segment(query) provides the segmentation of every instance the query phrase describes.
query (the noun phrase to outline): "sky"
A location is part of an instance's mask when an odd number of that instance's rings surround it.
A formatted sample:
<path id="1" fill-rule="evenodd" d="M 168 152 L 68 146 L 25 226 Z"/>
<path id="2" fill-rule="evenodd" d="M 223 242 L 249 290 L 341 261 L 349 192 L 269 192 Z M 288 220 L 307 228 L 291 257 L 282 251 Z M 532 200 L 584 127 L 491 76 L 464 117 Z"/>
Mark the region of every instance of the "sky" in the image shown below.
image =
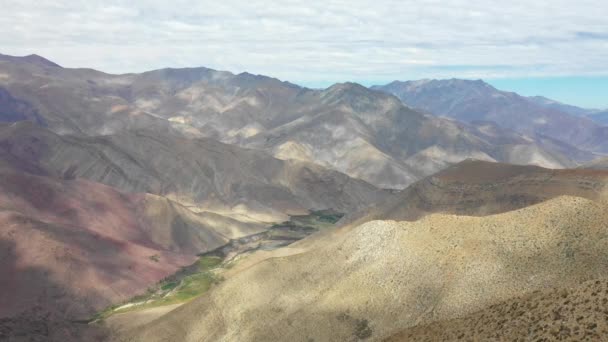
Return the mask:
<path id="1" fill-rule="evenodd" d="M 216 69 L 268 75 L 310 87 L 324 87 L 336 82 L 353 81 L 367 85 L 425 78 L 456 78 L 483 79 L 502 89 L 520 92 L 525 95 L 542 95 L 583 107 L 608 107 L 608 0 L 513 0 L 509 1 L 447 0 L 394 1 L 390 0 L 309 1 L 253 0 L 171 0 L 140 0 L 136 1 L 96 0 L 2 0 L 0 4 L 0 53 L 15 55 L 39 54 L 66 67 L 89 67 L 112 73 L 138 72 L 165 67 L 205 66 Z"/>

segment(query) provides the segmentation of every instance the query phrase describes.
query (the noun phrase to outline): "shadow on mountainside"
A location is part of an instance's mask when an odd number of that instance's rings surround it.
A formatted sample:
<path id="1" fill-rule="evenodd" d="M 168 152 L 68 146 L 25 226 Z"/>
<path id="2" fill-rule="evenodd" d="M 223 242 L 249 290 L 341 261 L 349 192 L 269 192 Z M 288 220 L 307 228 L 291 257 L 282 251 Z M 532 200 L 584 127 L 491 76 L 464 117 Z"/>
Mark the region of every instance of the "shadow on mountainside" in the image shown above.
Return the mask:
<path id="1" fill-rule="evenodd" d="M 71 290 L 53 281 L 49 271 L 39 267 L 24 267 L 20 265 L 18 258 L 15 254 L 15 243 L 7 239 L 0 239 L 0 292 L 0 340 L 15 342 L 26 341 L 30 342 L 57 341 L 101 341 L 107 336 L 101 328 L 72 320 L 66 313 L 64 305 L 59 299 L 69 295 L 75 302 L 84 298 L 77 298 Z M 18 279 L 26 279 L 31 286 L 19 284 Z M 18 300 L 14 300 L 17 295 Z"/>

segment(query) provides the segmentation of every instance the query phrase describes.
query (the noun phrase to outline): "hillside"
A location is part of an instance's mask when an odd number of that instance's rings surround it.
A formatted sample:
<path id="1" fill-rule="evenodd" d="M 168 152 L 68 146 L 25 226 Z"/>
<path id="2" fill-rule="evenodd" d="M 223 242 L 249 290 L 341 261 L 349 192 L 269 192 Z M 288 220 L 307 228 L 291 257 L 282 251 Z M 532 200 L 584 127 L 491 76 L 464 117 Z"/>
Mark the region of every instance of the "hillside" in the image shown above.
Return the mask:
<path id="1" fill-rule="evenodd" d="M 604 279 L 588 281 L 572 287 L 538 292 L 499 303 L 465 317 L 412 328 L 395 335 L 384 341 L 445 341 L 468 340 L 500 340 L 504 341 L 527 340 L 568 340 L 603 341 L 608 334 L 608 313 L 606 309 L 608 289 L 608 282 Z"/>
<path id="2" fill-rule="evenodd" d="M 0 154 L 12 163 L 29 172 L 66 179 L 82 178 L 108 185 L 127 192 L 144 192 L 167 197 L 195 211 L 214 212 L 231 216 L 244 222 L 280 222 L 286 219 L 288 214 L 306 213 L 310 209 L 321 209 L 332 208 L 341 212 L 353 212 L 386 197 L 388 193 L 378 189 L 367 183 L 310 163 L 278 160 L 262 152 L 231 146 L 209 139 L 187 139 L 170 135 L 159 135 L 149 131 L 126 131 L 115 135 L 95 137 L 61 136 L 35 125 L 23 122 L 11 125 L 0 126 Z"/>
<path id="3" fill-rule="evenodd" d="M 75 320 L 88 320 L 99 310 L 146 291 L 148 287 L 196 260 L 196 254 L 214 249 L 227 243 L 237 230 L 253 233 L 266 228 L 255 224 L 246 226 L 228 218 L 208 213 L 196 214 L 164 198 L 147 194 L 126 194 L 104 185 L 84 180 L 63 180 L 29 174 L 20 170 L 1 166 L 0 172 L 0 272 L 4 275 L 0 281 L 0 336 L 14 336 L 2 329 L 8 325 L 23 325 L 29 336 L 34 336 L 34 328 L 38 326 L 49 334 L 75 333 L 76 327 L 71 322 Z M 69 340 L 57 336 L 54 340 Z"/>
<path id="4" fill-rule="evenodd" d="M 606 204 L 575 197 L 561 197 L 522 209 L 485 217 L 467 217 L 435 214 L 414 222 L 374 221 L 344 231 L 333 239 L 319 242 L 309 251 L 287 257 L 269 259 L 234 275 L 208 294 L 122 336 L 114 336 L 117 341 L 163 341 L 168 340 L 203 341 L 262 340 L 291 341 L 380 340 L 409 327 L 468 315 L 493 304 L 535 291 L 555 287 L 571 287 L 583 281 L 600 277 L 608 268 L 607 242 L 604 238 L 603 228 L 607 218 Z M 242 291 L 242 284 L 248 284 L 247 291 Z"/>
<path id="5" fill-rule="evenodd" d="M 497 123 L 500 127 L 513 130 L 534 137 L 538 135 L 547 136 L 572 145 L 580 149 L 595 152 L 608 152 L 608 128 L 599 124 L 588 118 L 570 114 L 562 107 L 548 104 L 535 99 L 524 97 L 512 92 L 501 91 L 480 80 L 475 81 L 456 79 L 448 80 L 423 80 L 402 82 L 396 81 L 386 85 L 372 87 L 395 95 L 408 105 L 434 114 L 452 118 L 466 122 L 489 121 Z"/>
<path id="6" fill-rule="evenodd" d="M 376 219 L 387 220 L 405 220 L 412 221 L 432 213 L 446 213 L 460 215 L 482 216 L 500 213 L 518 209 L 564 195 L 581 197 L 593 200 L 599 200 L 605 192 L 608 184 L 608 170 L 565 169 L 557 170 L 531 166 L 512 165 L 474 160 L 466 160 L 460 163 L 443 170 L 412 185 L 385 202 L 368 210 L 352 214 L 342 222 L 348 221 L 352 224 L 361 223 Z"/>
<path id="7" fill-rule="evenodd" d="M 423 114 L 403 106 L 397 98 L 352 83 L 338 84 L 323 90 L 312 90 L 272 78 L 248 73 L 236 74 L 204 68 L 164 69 L 137 74 L 113 75 L 89 69 L 70 69 L 22 61 L 18 59 L 0 59 L 0 86 L 13 98 L 34 111 L 53 132 L 86 135 L 119 135 L 124 131 L 143 129 L 160 136 L 205 137 L 266 151 L 281 159 L 294 159 L 314 163 L 362 179 L 381 188 L 402 188 L 453 163 L 469 158 L 554 167 L 571 167 L 586 156 L 562 146 L 537 142 L 515 133 L 496 128 L 491 130 Z M 32 119 L 20 113 L 10 113 L 13 119 Z"/>

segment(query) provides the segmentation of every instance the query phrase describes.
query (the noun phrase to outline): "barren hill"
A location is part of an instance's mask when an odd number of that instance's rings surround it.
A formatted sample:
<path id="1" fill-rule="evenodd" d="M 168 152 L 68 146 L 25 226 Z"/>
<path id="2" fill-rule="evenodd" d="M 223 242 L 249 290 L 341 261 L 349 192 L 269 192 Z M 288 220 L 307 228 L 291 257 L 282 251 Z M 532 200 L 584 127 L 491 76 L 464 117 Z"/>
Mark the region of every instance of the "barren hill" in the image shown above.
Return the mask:
<path id="1" fill-rule="evenodd" d="M 425 215 L 436 213 L 481 216 L 499 213 L 522 208 L 562 195 L 575 196 L 595 200 L 599 199 L 605 191 L 608 184 L 608 171 L 602 170 L 574 169 L 549 169 L 533 166 L 512 165 L 474 160 L 465 160 L 420 181 L 412 185 L 384 203 L 377 205 L 366 212 L 354 213 L 348 220 L 360 223 L 375 219 L 390 220 L 415 220 Z"/>
<path id="2" fill-rule="evenodd" d="M 409 327 L 468 315 L 496 303 L 541 289 L 573 286 L 583 281 L 600 277 L 608 270 L 608 244 L 605 233 L 608 212 L 606 204 L 575 197 L 561 197 L 522 209 L 485 217 L 468 217 L 435 214 L 414 222 L 373 221 L 344 232 L 331 241 L 317 242 L 317 247 L 301 254 L 267 260 L 235 275 L 209 293 L 124 336 L 114 338 L 125 341 L 213 341 L 258 340 L 293 341 L 380 340 Z"/>

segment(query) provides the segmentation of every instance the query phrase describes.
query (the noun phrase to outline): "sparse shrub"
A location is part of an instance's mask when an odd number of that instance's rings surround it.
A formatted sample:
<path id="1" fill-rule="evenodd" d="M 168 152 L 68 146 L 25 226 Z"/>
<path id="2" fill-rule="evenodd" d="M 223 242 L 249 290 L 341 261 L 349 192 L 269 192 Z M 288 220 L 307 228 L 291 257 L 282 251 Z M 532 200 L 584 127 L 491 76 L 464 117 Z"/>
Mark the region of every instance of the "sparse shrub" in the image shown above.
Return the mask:
<path id="1" fill-rule="evenodd" d="M 359 338 L 360 339 L 366 339 L 372 336 L 373 330 L 369 327 L 369 323 L 367 319 L 362 319 L 364 320 L 358 320 L 356 321 L 355 330 L 355 336 Z"/>

